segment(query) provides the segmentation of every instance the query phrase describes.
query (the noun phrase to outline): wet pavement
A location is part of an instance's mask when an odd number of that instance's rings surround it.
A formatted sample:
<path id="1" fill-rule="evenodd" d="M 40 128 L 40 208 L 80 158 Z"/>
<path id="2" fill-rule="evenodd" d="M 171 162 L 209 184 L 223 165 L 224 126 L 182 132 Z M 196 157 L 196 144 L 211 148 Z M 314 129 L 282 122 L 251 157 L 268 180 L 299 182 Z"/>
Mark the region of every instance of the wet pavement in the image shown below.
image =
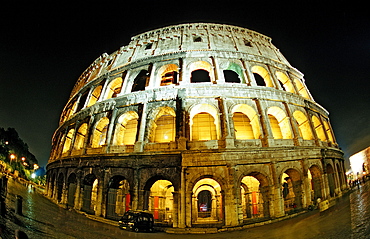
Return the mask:
<path id="1" fill-rule="evenodd" d="M 69 210 L 64 209 L 55 204 L 31 187 L 23 185 L 13 179 L 9 179 L 6 200 L 6 212 L 5 216 L 0 216 L 0 223 L 5 226 L 5 232 L 0 236 L 3 238 L 14 238 L 14 231 L 19 230 L 23 231 L 27 234 L 29 238 L 61 238 L 65 239 L 74 238 L 87 238 L 91 239 L 98 238 L 159 238 L 163 239 L 168 238 L 200 238 L 204 239 L 243 238 L 253 238 L 273 239 L 282 238 L 286 239 L 331 238 L 339 239 L 343 238 L 358 239 L 363 239 L 370 238 L 370 181 L 353 190 L 337 200 L 336 205 L 323 212 L 316 210 L 305 213 L 293 218 L 258 227 L 230 232 L 225 232 L 214 234 L 204 234 L 200 235 L 194 234 L 168 234 L 163 232 L 145 233 L 136 233 L 119 229 L 114 222 L 110 221 L 111 224 L 91 219 L 85 215 Z M 17 214 L 17 195 L 22 196 L 22 215 Z"/>

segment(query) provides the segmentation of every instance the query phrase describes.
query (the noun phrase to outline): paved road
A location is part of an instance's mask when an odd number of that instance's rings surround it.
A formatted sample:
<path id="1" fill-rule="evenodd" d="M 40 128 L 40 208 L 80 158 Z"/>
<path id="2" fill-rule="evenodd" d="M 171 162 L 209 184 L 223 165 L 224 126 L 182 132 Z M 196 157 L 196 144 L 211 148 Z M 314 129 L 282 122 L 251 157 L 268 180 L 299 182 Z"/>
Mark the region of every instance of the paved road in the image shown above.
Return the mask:
<path id="1" fill-rule="evenodd" d="M 370 238 L 370 181 L 338 200 L 335 206 L 324 212 L 313 211 L 301 215 L 294 218 L 259 227 L 239 231 L 202 235 L 179 235 L 167 234 L 162 232 L 148 233 L 137 233 L 121 230 L 116 226 L 89 219 L 84 215 L 71 211 L 60 208 L 42 195 L 27 187 L 18 183 L 11 178 L 8 183 L 8 191 L 6 199 L 7 212 L 4 218 L 0 216 L 0 222 L 6 226 L 6 230 L 2 238 L 14 238 L 14 230 L 18 229 L 26 232 L 29 238 L 60 238 L 64 239 L 75 238 L 86 238 L 90 239 L 99 238 L 144 238 L 148 239 L 155 238 L 185 238 L 219 239 L 230 238 L 244 238 L 255 239 L 253 238 L 274 239 L 281 238 L 288 239 L 329 238 L 342 239 L 340 238 L 363 239 Z M 16 195 L 23 196 L 23 205 L 22 209 L 23 215 L 19 215 L 15 213 Z"/>

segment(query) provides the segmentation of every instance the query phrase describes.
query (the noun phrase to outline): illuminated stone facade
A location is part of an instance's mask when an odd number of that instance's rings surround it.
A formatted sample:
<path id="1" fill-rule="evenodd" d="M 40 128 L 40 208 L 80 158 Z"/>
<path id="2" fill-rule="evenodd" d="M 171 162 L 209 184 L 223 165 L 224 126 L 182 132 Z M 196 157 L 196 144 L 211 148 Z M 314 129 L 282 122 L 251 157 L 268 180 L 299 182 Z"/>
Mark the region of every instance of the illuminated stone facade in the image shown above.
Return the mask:
<path id="1" fill-rule="evenodd" d="M 241 226 L 255 222 L 277 218 L 305 209 L 319 198 L 330 201 L 347 189 L 342 152 L 337 145 L 326 110 L 314 101 L 304 82 L 302 73 L 292 67 L 267 36 L 244 28 L 220 24 L 194 23 L 171 26 L 151 31 L 132 37 L 130 43 L 110 55 L 104 54 L 93 62 L 79 78 L 61 115 L 60 124 L 53 137 L 53 147 L 48 165 L 47 194 L 62 205 L 106 218 L 117 219 L 128 209 L 148 210 L 153 213 L 157 224 L 178 228 L 210 227 L 223 228 Z"/>

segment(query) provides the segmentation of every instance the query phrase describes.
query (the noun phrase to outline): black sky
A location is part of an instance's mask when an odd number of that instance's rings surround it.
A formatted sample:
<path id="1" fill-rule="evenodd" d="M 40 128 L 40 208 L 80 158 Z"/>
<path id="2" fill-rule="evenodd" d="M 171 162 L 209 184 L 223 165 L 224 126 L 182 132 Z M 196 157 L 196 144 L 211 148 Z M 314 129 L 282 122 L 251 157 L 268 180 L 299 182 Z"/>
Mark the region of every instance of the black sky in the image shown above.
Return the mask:
<path id="1" fill-rule="evenodd" d="M 127 1 L 104 1 L 104 3 L 75 3 L 71 4 L 54 2 L 46 3 L 11 3 L 8 7 L 0 8 L 0 128 L 14 127 L 43 167 L 49 156 L 52 134 L 58 126 L 59 117 L 73 87 L 81 73 L 98 57 L 105 52 L 110 54 L 129 43 L 131 37 L 142 32 L 169 25 L 192 22 L 209 22 L 231 24 L 251 29 L 271 37 L 273 43 L 283 54 L 291 64 L 305 75 L 306 84 L 315 101 L 328 110 L 336 138 L 345 154 L 346 158 L 370 145 L 370 97 L 369 93 L 370 53 L 370 18 L 364 7 L 352 1 L 350 6 L 336 3 L 316 4 L 299 0 L 289 4 L 277 1 L 273 4 L 261 1 L 248 2 L 226 1 L 142 1 L 128 4 Z"/>

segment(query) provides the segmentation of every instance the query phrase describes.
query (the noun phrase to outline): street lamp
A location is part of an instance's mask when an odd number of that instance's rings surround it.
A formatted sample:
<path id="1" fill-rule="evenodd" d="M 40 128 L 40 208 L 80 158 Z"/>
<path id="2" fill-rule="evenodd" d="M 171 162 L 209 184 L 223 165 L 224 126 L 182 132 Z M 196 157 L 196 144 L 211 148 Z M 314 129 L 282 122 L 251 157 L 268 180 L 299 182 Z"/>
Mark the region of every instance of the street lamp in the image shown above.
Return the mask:
<path id="1" fill-rule="evenodd" d="M 10 157 L 11 160 L 17 159 L 16 158 L 15 154 L 11 154 Z"/>

